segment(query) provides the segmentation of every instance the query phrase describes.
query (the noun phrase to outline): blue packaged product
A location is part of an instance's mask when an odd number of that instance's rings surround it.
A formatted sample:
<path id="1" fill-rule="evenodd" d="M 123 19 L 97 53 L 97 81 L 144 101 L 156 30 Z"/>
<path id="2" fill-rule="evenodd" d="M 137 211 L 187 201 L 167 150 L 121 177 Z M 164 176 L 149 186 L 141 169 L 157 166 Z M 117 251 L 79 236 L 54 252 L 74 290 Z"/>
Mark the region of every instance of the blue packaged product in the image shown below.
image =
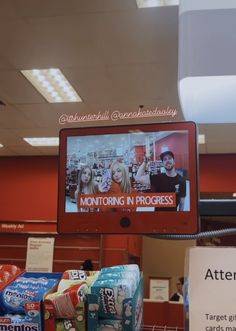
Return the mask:
<path id="1" fill-rule="evenodd" d="M 38 277 L 40 278 L 32 277 L 28 277 L 20 276 L 22 277 L 18 277 L 12 284 L 14 284 L 15 287 L 24 288 L 30 288 L 34 289 L 43 288 L 49 288 L 53 287 L 56 284 L 57 280 L 55 279 L 49 279 L 45 277 Z"/>
<path id="2" fill-rule="evenodd" d="M 134 273 L 131 271 L 124 271 L 124 272 L 102 273 L 99 275 L 98 280 L 113 279 L 124 279 L 129 280 L 130 284 L 131 284 L 131 288 L 132 292 L 131 295 L 133 295 L 134 294 L 136 289 L 138 285 L 139 279 L 137 279 L 136 273 Z"/>
<path id="3" fill-rule="evenodd" d="M 140 279 L 140 270 L 138 265 L 136 264 L 128 264 L 126 265 L 118 265 L 110 267 L 105 267 L 101 269 L 101 274 L 108 273 L 115 273 L 130 272 L 134 273 L 138 283 Z"/>
<path id="4" fill-rule="evenodd" d="M 109 267 L 105 267 L 101 269 L 101 272 L 114 272 L 131 271 L 135 270 L 139 272 L 140 272 L 139 266 L 136 264 L 125 264 L 123 265 L 118 265 Z"/>
<path id="5" fill-rule="evenodd" d="M 94 294 L 98 296 L 99 310 L 99 317 L 109 319 L 122 319 L 123 303 L 124 299 L 128 298 L 132 296 L 132 287 L 129 280 L 123 279 L 106 279 L 104 280 L 99 280 L 95 281 L 91 288 L 91 294 Z"/>
<path id="6" fill-rule="evenodd" d="M 2 316 L 0 316 L 8 319 L 10 319 L 12 324 L 24 323 L 28 323 L 32 322 L 32 318 L 30 318 L 30 317 L 26 315 L 12 314 L 5 314 Z"/>
<path id="7" fill-rule="evenodd" d="M 2 316 L 1 317 L 0 329 L 5 331 L 40 331 L 41 329 L 38 323 L 34 322 L 30 317 L 24 315 L 12 314 L 6 314 Z"/>
<path id="8" fill-rule="evenodd" d="M 25 312 L 24 307 L 25 303 L 36 302 L 41 300 L 46 292 L 57 283 L 58 280 L 54 279 L 47 279 L 46 277 L 36 278 L 20 277 L 12 283 L 3 290 L 0 294 L 0 306 L 3 313 L 9 313 L 24 314 Z"/>

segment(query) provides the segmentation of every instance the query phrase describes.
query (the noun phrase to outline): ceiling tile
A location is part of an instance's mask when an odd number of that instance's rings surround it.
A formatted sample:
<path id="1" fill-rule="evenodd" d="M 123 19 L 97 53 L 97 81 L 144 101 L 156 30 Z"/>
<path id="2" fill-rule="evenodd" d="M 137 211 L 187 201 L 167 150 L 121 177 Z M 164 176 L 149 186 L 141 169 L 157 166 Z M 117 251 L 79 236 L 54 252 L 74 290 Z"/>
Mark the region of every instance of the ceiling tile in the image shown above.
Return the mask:
<path id="1" fill-rule="evenodd" d="M 9 0 L 0 2 L 0 99 L 7 103 L 6 107 L 0 107 L 0 141 L 5 147 L 0 150 L 0 156 L 9 155 L 57 155 L 58 148 L 35 148 L 24 142 L 21 137 L 30 136 L 57 136 L 62 128 L 71 127 L 117 125 L 166 121 L 183 121 L 183 117 L 179 101 L 177 86 L 178 64 L 178 6 L 143 9 L 138 9 L 135 0 L 58 0 L 43 1 L 39 0 Z M 19 69 L 48 68 L 58 66 L 83 99 L 83 104 L 48 104 L 43 98 L 20 73 Z M 206 135 L 206 144 L 198 146 L 200 153 L 236 153 L 236 123 L 226 125 L 199 125 L 199 132 Z M 118 120 L 112 120 L 112 112 L 117 111 L 121 113 L 136 111 L 143 104 L 143 109 L 172 108 L 177 110 L 177 115 L 173 117 L 159 117 L 123 120 L 121 116 Z M 82 116 L 109 111 L 109 120 L 87 122 L 81 118 L 77 121 L 71 122 L 71 116 Z M 60 124 L 59 120 L 63 114 L 69 120 L 64 124 Z"/>
<path id="2" fill-rule="evenodd" d="M 5 71 L 1 70 L 0 73 L 0 98 L 3 97 L 7 104 L 11 105 L 15 104 L 40 103 L 46 103 L 45 99 L 41 96 L 19 71 L 11 71 L 7 70 Z"/>

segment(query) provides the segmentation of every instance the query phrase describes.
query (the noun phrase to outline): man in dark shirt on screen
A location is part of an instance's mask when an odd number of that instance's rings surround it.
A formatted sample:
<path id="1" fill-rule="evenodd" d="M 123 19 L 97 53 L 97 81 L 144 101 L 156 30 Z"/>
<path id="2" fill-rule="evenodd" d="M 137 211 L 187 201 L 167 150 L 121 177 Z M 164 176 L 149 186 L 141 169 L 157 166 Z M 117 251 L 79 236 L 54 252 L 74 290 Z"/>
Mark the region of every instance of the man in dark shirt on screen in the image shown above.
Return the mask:
<path id="1" fill-rule="evenodd" d="M 154 175 L 149 174 L 145 175 L 145 171 L 147 164 L 147 160 L 145 160 L 139 169 L 136 176 L 136 180 L 146 185 L 150 185 L 152 192 L 163 193 L 172 192 L 176 193 L 176 206 L 171 208 L 166 207 L 160 208 L 162 207 L 155 208 L 155 210 L 162 211 L 176 211 L 174 210 L 183 211 L 184 209 L 184 204 L 186 193 L 186 179 L 182 176 L 178 174 L 175 168 L 175 158 L 173 152 L 168 150 L 160 154 L 160 158 L 162 162 L 165 169 L 165 173 L 158 174 Z"/>

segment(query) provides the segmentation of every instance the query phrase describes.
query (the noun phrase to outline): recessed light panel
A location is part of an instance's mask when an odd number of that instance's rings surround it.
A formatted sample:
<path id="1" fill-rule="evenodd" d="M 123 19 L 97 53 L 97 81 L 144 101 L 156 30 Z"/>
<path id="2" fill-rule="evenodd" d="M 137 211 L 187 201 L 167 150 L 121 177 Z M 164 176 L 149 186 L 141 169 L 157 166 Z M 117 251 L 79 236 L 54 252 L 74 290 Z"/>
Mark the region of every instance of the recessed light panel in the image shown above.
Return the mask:
<path id="1" fill-rule="evenodd" d="M 179 0 L 136 0 L 138 8 L 143 8 L 156 7 L 167 6 L 171 6 L 178 5 L 179 4 Z"/>
<path id="2" fill-rule="evenodd" d="M 50 69 L 42 69 L 24 70 L 20 71 L 43 96 L 49 103 L 53 103 L 76 102 L 82 102 L 81 98 L 74 89 L 59 69 L 52 68 Z"/>
<path id="3" fill-rule="evenodd" d="M 26 142 L 32 146 L 58 146 L 59 144 L 59 138 L 57 137 L 26 137 L 22 139 L 26 141 Z"/>

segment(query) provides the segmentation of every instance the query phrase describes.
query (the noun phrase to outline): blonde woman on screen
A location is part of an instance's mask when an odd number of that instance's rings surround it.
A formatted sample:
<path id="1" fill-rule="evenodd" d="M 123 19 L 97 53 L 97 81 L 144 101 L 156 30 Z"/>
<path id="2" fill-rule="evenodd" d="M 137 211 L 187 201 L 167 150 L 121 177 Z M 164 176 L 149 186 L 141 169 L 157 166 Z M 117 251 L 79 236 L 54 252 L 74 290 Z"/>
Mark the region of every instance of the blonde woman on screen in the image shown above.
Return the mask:
<path id="1" fill-rule="evenodd" d="M 101 183 L 99 187 L 100 192 L 107 193 L 118 193 L 116 194 L 123 193 L 131 193 L 132 190 L 128 170 L 124 163 L 120 160 L 115 160 L 111 165 L 109 170 L 108 168 L 104 175 Z"/>
<path id="2" fill-rule="evenodd" d="M 119 160 L 115 160 L 111 165 L 109 171 L 109 177 L 108 174 L 108 170 L 106 173 L 99 187 L 100 192 L 102 192 L 110 195 L 114 194 L 131 193 L 135 191 L 132 189 L 130 180 L 128 170 L 123 161 Z M 108 209 L 109 208 L 103 210 L 106 211 L 113 211 L 117 210 L 116 208 L 112 208 Z M 123 209 L 118 209 L 121 210 L 125 210 Z"/>

